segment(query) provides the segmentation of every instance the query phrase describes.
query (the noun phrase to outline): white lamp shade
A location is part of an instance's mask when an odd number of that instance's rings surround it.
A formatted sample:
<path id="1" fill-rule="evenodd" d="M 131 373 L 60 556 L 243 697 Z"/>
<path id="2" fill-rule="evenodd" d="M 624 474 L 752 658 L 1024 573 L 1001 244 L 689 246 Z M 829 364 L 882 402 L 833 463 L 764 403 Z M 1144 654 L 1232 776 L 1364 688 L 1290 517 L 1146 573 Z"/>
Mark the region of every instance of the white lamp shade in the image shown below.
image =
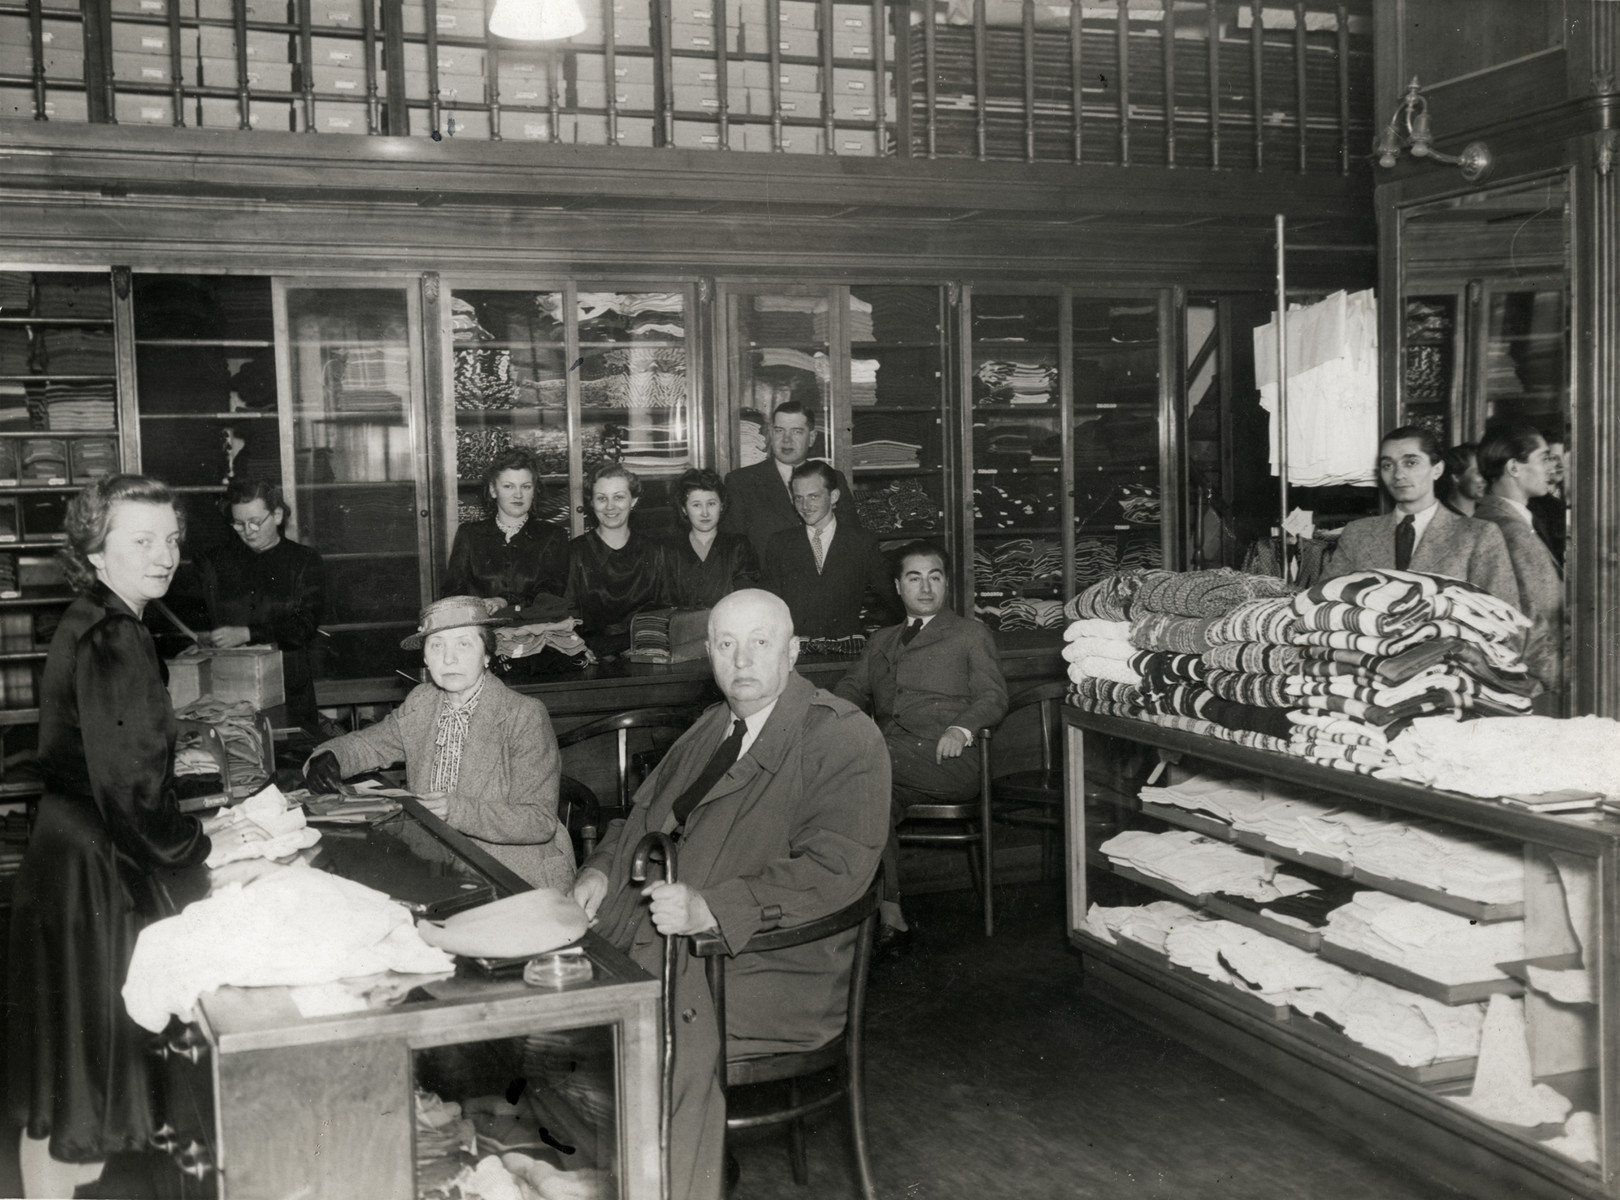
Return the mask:
<path id="1" fill-rule="evenodd" d="M 497 37 L 521 41 L 548 41 L 566 39 L 577 35 L 586 29 L 586 19 L 578 0 L 496 0 L 489 19 L 489 32 Z"/>

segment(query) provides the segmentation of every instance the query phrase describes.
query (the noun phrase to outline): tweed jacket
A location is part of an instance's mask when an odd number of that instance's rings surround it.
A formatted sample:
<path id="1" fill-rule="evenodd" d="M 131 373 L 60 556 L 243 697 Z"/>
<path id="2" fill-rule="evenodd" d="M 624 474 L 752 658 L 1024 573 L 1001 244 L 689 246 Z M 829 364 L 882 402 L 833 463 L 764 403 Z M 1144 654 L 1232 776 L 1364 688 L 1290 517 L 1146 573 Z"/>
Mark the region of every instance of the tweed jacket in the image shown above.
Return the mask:
<path id="1" fill-rule="evenodd" d="M 862 632 L 861 611 L 868 590 L 895 611 L 897 604 L 890 571 L 875 536 L 858 526 L 845 524 L 840 517 L 821 572 L 816 571 L 814 555 L 803 523 L 773 535 L 761 555 L 761 587 L 778 595 L 789 605 L 797 636 L 837 638 Z"/>
<path id="2" fill-rule="evenodd" d="M 806 923 L 854 902 L 872 881 L 889 828 L 890 770 L 881 735 L 867 715 L 794 673 L 756 740 L 689 815 L 677 852 L 678 880 L 701 892 L 731 950 L 739 950 L 757 931 Z M 820 942 L 727 961 L 728 1055 L 733 1056 L 820 1046 L 841 1030 L 855 930 Z M 635 848 L 646 832 L 672 829 L 674 803 L 703 770 L 730 725 L 731 710 L 723 703 L 708 710 L 676 743 L 638 791 L 628 817 L 612 822 L 586 866 L 603 871 L 610 883 L 597 917 L 597 931 L 655 975 L 660 968 L 663 943 L 628 872 Z M 724 1105 L 715 1074 L 719 1038 L 701 961 L 681 952 L 678 961 L 674 1122 L 674 1196 L 718 1200 L 724 1138 Z"/>
<path id="3" fill-rule="evenodd" d="M 1516 606 L 1520 603 L 1519 589 L 1501 532 L 1488 522 L 1464 517 L 1441 504 L 1415 548 L 1409 569 L 1464 580 Z M 1367 569 L 1395 569 L 1394 538 L 1400 512 L 1392 512 L 1351 522 L 1344 530 L 1324 572 L 1324 580 Z"/>
<path id="4" fill-rule="evenodd" d="M 1523 515 L 1506 501 L 1490 494 L 1477 501 L 1475 518 L 1495 524 L 1503 534 L 1519 591 L 1518 606 L 1533 621 L 1524 656 L 1529 670 L 1550 693 L 1561 694 L 1563 684 L 1564 581 L 1553 554 Z"/>
<path id="5" fill-rule="evenodd" d="M 773 535 L 784 530 L 802 527 L 802 522 L 793 504 L 790 490 L 783 482 L 775 460 L 769 457 L 761 462 L 731 471 L 725 479 L 728 496 L 720 527 L 723 531 L 747 535 L 757 554 L 763 556 L 766 544 Z M 852 491 L 843 475 L 835 470 L 835 485 L 840 494 L 834 513 L 841 529 L 860 525 Z"/>
<path id="6" fill-rule="evenodd" d="M 533 886 L 569 890 L 574 877 L 572 845 L 557 816 L 560 756 L 547 711 L 540 701 L 513 691 L 489 675 L 467 731 L 457 783 L 450 797 L 446 822 L 469 837 Z M 405 762 L 409 790 L 420 794 L 430 790 L 442 692 L 430 682 L 413 689 L 397 709 L 372 726 L 328 741 L 316 749 L 334 753 L 345 776 Z"/>
<path id="7" fill-rule="evenodd" d="M 884 734 L 896 728 L 923 739 L 935 742 L 951 726 L 961 727 L 976 736 L 980 729 L 995 725 L 1006 715 L 1008 695 L 993 635 L 984 624 L 946 609 L 933 616 L 908 646 L 900 643 L 905 623 L 879 630 L 870 636 L 863 656 L 837 684 L 834 693 L 871 712 Z"/>

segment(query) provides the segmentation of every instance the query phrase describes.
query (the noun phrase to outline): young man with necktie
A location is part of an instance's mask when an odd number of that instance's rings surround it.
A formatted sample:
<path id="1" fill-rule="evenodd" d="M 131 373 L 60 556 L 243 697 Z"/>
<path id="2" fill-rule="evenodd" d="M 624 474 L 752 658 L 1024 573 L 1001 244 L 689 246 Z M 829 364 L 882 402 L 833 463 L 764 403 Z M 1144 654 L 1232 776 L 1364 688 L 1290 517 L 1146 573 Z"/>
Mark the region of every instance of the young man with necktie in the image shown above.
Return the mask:
<path id="1" fill-rule="evenodd" d="M 1445 472 L 1444 451 L 1431 431 L 1410 425 L 1389 431 L 1380 442 L 1378 465 L 1380 481 L 1395 503 L 1392 512 L 1351 522 L 1343 532 L 1325 570 L 1325 579 L 1373 568 L 1409 570 L 1462 579 L 1514 605 L 1520 604 L 1519 591 L 1501 532 L 1487 521 L 1463 516 L 1438 503 L 1435 485 Z"/>
<path id="2" fill-rule="evenodd" d="M 906 621 L 873 633 L 860 660 L 834 688 L 835 694 L 871 711 L 888 746 L 894 781 L 891 808 L 893 823 L 900 822 L 911 804 L 960 802 L 976 795 L 979 785 L 978 729 L 998 724 L 1007 712 L 1007 692 L 994 639 L 986 625 L 948 609 L 950 564 L 947 552 L 936 544 L 919 541 L 904 546 L 894 557 L 894 589 L 905 607 Z M 910 930 L 901 910 L 897 843 L 892 831 L 884 851 L 885 879 L 878 947 L 881 954 L 893 958 L 909 949 Z"/>
<path id="3" fill-rule="evenodd" d="M 757 556 L 762 556 L 769 538 L 780 532 L 800 528 L 800 520 L 792 502 L 790 490 L 793 471 L 808 461 L 817 438 L 815 410 L 800 400 L 790 399 L 773 408 L 767 433 L 768 457 L 760 462 L 728 472 L 725 481 L 729 496 L 720 524 L 721 532 L 747 535 Z M 839 494 L 835 504 L 837 523 L 850 528 L 859 524 L 852 493 L 841 474 L 834 469 L 832 487 Z"/>
<path id="4" fill-rule="evenodd" d="M 862 632 L 861 607 L 869 591 L 889 607 L 891 573 L 876 538 L 863 528 L 846 522 L 837 509 L 841 495 L 834 469 L 817 459 L 795 467 L 791 483 L 793 503 L 802 523 L 796 528 L 784 530 L 769 538 L 761 555 L 761 586 L 783 598 L 791 610 L 795 632 L 802 638 L 841 638 Z"/>

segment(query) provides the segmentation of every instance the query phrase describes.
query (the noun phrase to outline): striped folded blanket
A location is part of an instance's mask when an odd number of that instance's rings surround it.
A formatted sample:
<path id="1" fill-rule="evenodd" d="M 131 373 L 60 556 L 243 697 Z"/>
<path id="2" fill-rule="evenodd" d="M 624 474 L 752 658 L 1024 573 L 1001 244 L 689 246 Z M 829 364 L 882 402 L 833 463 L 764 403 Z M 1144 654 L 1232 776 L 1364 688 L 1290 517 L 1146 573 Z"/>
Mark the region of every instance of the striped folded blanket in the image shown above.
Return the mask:
<path id="1" fill-rule="evenodd" d="M 1246 642 L 1225 642 L 1211 647 L 1200 656 L 1209 669 L 1270 674 L 1286 674 L 1296 670 L 1302 659 L 1303 649 L 1290 645 L 1276 645 Z"/>
<path id="2" fill-rule="evenodd" d="M 1141 649 L 1200 654 L 1211 646 L 1206 634 L 1213 618 L 1182 617 L 1166 614 L 1152 614 L 1132 622 L 1131 643 Z"/>
<path id="3" fill-rule="evenodd" d="M 1206 686 L 1220 698 L 1246 704 L 1263 707 L 1286 708 L 1293 706 L 1288 689 L 1289 676 L 1243 672 L 1210 671 L 1205 681 Z"/>
<path id="4" fill-rule="evenodd" d="M 1249 601 L 1239 605 L 1213 622 L 1206 633 L 1211 645 L 1222 643 L 1253 642 L 1277 644 L 1289 644 L 1300 625 L 1292 598 L 1270 598 Z"/>

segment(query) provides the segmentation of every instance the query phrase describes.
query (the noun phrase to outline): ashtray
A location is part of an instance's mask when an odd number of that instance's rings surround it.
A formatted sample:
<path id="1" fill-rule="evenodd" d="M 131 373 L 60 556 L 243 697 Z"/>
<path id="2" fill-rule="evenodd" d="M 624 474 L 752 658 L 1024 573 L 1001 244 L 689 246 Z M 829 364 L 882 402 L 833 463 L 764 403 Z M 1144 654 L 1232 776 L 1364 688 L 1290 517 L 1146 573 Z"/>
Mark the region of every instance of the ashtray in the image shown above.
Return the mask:
<path id="1" fill-rule="evenodd" d="M 592 964 L 582 948 L 575 945 L 537 956 L 529 961 L 523 969 L 523 980 L 529 986 L 547 988 L 559 988 L 588 981 L 595 972 Z"/>

